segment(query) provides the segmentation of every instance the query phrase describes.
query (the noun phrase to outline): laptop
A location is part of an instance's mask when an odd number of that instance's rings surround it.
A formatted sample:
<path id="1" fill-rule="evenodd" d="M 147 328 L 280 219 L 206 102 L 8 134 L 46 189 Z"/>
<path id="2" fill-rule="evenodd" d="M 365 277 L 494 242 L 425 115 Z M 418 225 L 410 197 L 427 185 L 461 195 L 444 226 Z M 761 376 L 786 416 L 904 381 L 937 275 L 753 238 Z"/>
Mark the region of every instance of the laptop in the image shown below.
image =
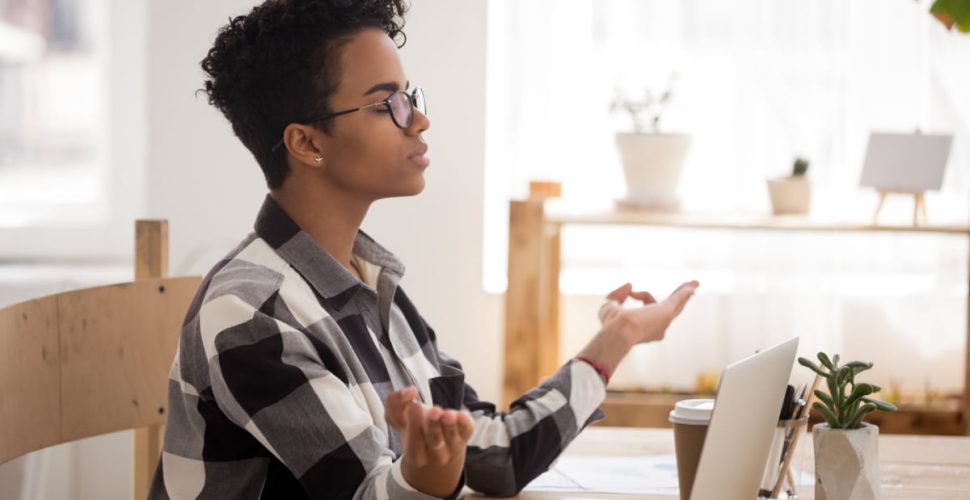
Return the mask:
<path id="1" fill-rule="evenodd" d="M 798 341 L 796 337 L 729 365 L 722 374 L 711 419 L 702 450 L 691 494 L 691 500 L 752 500 L 757 498 L 769 451 L 797 351 Z"/>

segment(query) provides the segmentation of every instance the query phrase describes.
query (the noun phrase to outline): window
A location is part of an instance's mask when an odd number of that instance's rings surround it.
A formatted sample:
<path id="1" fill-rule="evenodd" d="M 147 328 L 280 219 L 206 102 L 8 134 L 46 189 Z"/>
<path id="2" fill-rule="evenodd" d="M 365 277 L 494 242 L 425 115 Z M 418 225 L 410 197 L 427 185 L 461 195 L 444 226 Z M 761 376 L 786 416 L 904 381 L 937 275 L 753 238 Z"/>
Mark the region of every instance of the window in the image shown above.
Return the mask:
<path id="1" fill-rule="evenodd" d="M 104 155 L 102 85 L 95 35 L 97 20 L 93 15 L 92 0 L 4 0 L 0 5 L 0 46 L 6 47 L 0 65 L 0 99 L 5 104 L 0 110 L 0 200 L 4 200 L 0 225 L 19 226 L 77 216 L 76 207 L 86 205 L 100 198 L 102 186 L 99 182 Z"/>
<path id="2" fill-rule="evenodd" d="M 688 132 L 693 140 L 678 188 L 683 209 L 693 211 L 768 213 L 765 178 L 787 174 L 796 154 L 810 158 L 809 178 L 816 193 L 813 211 L 834 214 L 872 214 L 876 194 L 858 188 L 866 140 L 873 130 L 946 132 L 955 135 L 942 191 L 928 194 L 931 221 L 967 220 L 970 181 L 970 93 L 970 37 L 945 31 L 928 13 L 927 2 L 889 0 L 799 2 L 770 0 L 532 0 L 492 0 L 489 5 L 486 165 L 485 288 L 496 293 L 504 290 L 508 199 L 524 196 L 529 178 L 561 180 L 565 199 L 609 204 L 625 190 L 613 133 L 629 125 L 607 111 L 618 86 L 630 92 L 662 87 L 672 73 L 677 75 L 673 102 L 661 121 L 665 131 Z M 563 236 L 563 290 L 567 295 L 565 344 L 573 350 L 589 331 L 597 302 L 580 296 L 597 296 L 629 279 L 660 293 L 685 278 L 700 278 L 705 293 L 693 305 L 694 315 L 676 324 L 678 335 L 713 347 L 712 353 L 685 357 L 689 344 L 675 338 L 632 355 L 619 379 L 631 384 L 692 386 L 694 376 L 786 335 L 801 334 L 803 349 L 841 349 L 864 356 L 868 340 L 878 337 L 885 346 L 876 355 L 876 375 L 888 379 L 891 366 L 915 353 L 924 367 L 913 371 L 906 383 L 946 388 L 960 387 L 966 302 L 967 246 L 965 238 L 862 235 L 786 235 L 669 229 L 568 227 Z M 906 219 L 911 200 L 897 199 L 888 218 Z"/>
<path id="3" fill-rule="evenodd" d="M 143 2 L 109 2 L 105 0 L 0 0 L 0 259 L 40 258 L 69 259 L 130 255 L 131 226 L 141 199 L 138 180 L 142 169 L 144 134 L 143 96 L 144 68 Z M 108 44 L 112 40 L 122 40 L 126 43 Z"/>

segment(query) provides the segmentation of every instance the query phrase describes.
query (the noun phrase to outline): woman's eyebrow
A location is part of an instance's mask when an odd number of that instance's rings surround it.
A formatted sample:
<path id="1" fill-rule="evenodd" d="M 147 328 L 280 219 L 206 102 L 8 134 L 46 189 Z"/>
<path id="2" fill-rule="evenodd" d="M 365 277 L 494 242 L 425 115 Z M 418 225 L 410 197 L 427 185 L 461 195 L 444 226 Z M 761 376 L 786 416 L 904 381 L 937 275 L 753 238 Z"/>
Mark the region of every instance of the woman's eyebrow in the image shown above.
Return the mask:
<path id="1" fill-rule="evenodd" d="M 365 92 L 364 96 L 380 91 L 384 91 L 395 92 L 401 89 L 397 82 L 391 82 L 386 82 L 377 84 L 372 87 L 366 92 Z M 405 89 L 409 88 L 409 82 L 406 82 Z"/>

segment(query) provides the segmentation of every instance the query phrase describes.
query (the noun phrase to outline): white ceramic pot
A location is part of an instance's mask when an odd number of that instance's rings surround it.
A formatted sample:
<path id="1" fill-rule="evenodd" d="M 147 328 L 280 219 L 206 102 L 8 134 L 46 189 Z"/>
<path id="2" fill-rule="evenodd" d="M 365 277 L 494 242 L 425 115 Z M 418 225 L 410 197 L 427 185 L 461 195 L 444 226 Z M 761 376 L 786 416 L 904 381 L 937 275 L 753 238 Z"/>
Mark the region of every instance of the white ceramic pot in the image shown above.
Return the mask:
<path id="1" fill-rule="evenodd" d="M 690 136 L 679 134 L 639 133 L 616 133 L 616 141 L 622 163 L 627 189 L 627 195 L 624 201 L 633 204 L 648 206 L 669 206 L 677 203 L 676 191 L 685 157 L 690 145 Z"/>
<path id="2" fill-rule="evenodd" d="M 833 429 L 826 424 L 814 425 L 813 432 L 815 463 L 815 500 L 877 500 L 881 498 L 881 493 L 878 462 L 878 427 L 865 423 L 861 428 L 853 430 Z"/>
<path id="3" fill-rule="evenodd" d="M 771 201 L 773 214 L 777 215 L 794 214 L 807 214 L 810 210 L 811 194 L 810 183 L 802 176 L 792 176 L 768 179 L 767 184 Z"/>

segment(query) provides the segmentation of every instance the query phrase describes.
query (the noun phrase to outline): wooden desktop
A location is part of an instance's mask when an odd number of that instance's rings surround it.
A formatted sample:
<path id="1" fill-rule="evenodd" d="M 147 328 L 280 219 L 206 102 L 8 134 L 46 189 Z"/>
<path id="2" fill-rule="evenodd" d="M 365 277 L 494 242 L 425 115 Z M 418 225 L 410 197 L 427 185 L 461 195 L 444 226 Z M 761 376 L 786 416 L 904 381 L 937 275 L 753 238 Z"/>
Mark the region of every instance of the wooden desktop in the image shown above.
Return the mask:
<path id="1" fill-rule="evenodd" d="M 947 499 L 970 498 L 970 437 L 882 435 L 879 444 L 880 473 L 883 499 Z M 606 456 L 661 455 L 672 454 L 674 450 L 673 434 L 670 429 L 591 427 L 583 431 L 565 452 L 564 456 Z M 516 497 L 523 500 L 564 498 L 573 499 L 613 499 L 630 498 L 671 500 L 679 497 L 671 495 L 633 495 L 601 494 L 579 490 L 567 492 L 543 492 L 526 490 Z M 814 464 L 811 436 L 804 436 L 795 461 L 795 466 L 812 477 Z M 801 486 L 798 490 L 798 499 L 814 499 L 814 486 Z M 486 498 L 472 494 L 469 498 Z"/>

